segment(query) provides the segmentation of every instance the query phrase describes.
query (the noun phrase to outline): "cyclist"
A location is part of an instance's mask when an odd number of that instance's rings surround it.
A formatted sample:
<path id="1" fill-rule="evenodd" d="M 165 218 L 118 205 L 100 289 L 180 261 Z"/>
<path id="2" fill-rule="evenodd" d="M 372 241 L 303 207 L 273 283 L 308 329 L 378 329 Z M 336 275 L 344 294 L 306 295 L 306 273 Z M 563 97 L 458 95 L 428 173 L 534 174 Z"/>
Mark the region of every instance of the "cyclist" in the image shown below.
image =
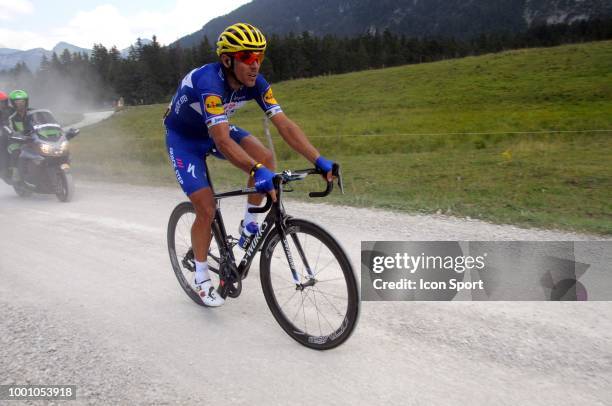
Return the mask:
<path id="1" fill-rule="evenodd" d="M 323 171 L 330 181 L 333 162 L 325 158 L 314 148 L 300 128 L 283 113 L 269 85 L 259 72 L 266 48 L 266 39 L 259 29 L 247 23 L 237 23 L 226 28 L 219 36 L 216 44 L 219 61 L 193 69 L 182 80 L 165 114 L 166 141 L 169 158 L 174 168 L 177 180 L 195 207 L 196 217 L 191 230 L 191 237 L 196 266 L 195 284 L 204 305 L 216 307 L 224 303 L 212 285 L 208 271 L 207 254 L 211 239 L 211 225 L 215 212 L 215 201 L 205 171 L 205 155 L 211 152 L 219 157 L 226 158 L 234 165 L 249 174 L 248 185 L 261 193 L 268 193 L 276 200 L 272 182 L 275 166 L 272 153 L 256 138 L 243 129 L 229 124 L 228 118 L 247 101 L 254 99 L 273 123 L 284 140 L 296 151 Z M 249 208 L 259 206 L 263 198 L 262 194 L 253 194 L 248 197 L 244 217 L 240 228 L 241 236 L 239 244 L 245 247 L 249 236 L 258 232 L 257 215 L 248 212 Z"/>
<path id="2" fill-rule="evenodd" d="M 9 99 L 7 94 L 1 91 L 0 92 L 0 177 L 6 179 L 6 175 L 8 168 L 8 153 L 7 149 L 8 145 L 8 132 L 5 127 L 9 125 L 8 117 L 10 116 Z"/>
<path id="3" fill-rule="evenodd" d="M 32 124 L 27 114 L 30 109 L 28 108 L 29 102 L 29 97 L 27 92 L 23 90 L 14 90 L 9 95 L 10 102 L 15 112 L 9 117 L 9 126 L 12 131 L 21 133 L 27 135 L 32 129 Z M 10 154 L 9 163 L 9 167 L 13 168 L 13 183 L 19 182 L 20 178 L 19 170 L 16 170 L 21 147 L 20 143 L 13 143 L 8 145 L 8 153 Z"/>

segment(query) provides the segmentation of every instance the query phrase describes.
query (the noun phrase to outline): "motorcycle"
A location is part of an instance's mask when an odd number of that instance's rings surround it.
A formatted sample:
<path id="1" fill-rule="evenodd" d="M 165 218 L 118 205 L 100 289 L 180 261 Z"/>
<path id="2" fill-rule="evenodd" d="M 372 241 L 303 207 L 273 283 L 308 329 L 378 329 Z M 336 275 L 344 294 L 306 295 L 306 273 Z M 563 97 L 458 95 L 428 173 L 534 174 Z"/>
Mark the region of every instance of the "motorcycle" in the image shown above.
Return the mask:
<path id="1" fill-rule="evenodd" d="M 38 109 L 29 111 L 27 115 L 33 129 L 27 133 L 10 132 L 9 137 L 10 141 L 22 144 L 16 168 L 19 174 L 17 181 L 13 181 L 14 177 L 3 179 L 8 183 L 12 185 L 16 193 L 22 197 L 27 197 L 33 193 L 48 194 L 55 194 L 60 201 L 67 202 L 71 200 L 74 194 L 74 181 L 71 173 L 70 164 L 69 141 L 79 134 L 79 130 L 71 128 L 64 132 L 50 111 Z"/>

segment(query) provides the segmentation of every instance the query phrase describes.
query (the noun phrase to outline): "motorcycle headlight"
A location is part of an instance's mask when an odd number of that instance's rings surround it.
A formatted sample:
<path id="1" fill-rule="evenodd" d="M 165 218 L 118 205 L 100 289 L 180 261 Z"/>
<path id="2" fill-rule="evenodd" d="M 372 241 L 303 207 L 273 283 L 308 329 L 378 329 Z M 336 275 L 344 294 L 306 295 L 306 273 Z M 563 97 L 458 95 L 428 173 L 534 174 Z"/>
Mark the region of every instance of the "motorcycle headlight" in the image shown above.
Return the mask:
<path id="1" fill-rule="evenodd" d="M 61 144 L 41 143 L 39 145 L 40 150 L 42 154 L 47 155 L 60 155 L 64 153 L 67 149 L 68 147 L 68 142 L 64 140 Z"/>
<path id="2" fill-rule="evenodd" d="M 53 145 L 46 143 L 42 143 L 40 144 L 39 145 L 40 151 L 44 154 L 48 155 L 52 153 L 53 152 L 55 148 L 54 149 Z"/>

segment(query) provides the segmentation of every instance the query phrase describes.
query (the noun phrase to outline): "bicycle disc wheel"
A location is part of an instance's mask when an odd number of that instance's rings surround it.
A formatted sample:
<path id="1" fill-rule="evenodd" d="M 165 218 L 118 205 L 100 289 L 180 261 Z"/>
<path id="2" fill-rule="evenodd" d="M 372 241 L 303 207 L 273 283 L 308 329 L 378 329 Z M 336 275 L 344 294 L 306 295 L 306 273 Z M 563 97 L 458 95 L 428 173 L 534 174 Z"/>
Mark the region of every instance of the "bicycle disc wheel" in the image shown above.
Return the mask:
<path id="1" fill-rule="evenodd" d="M 195 261 L 193 251 L 191 245 L 191 228 L 195 218 L 195 210 L 193 206 L 190 202 L 183 202 L 174 209 L 169 220 L 167 234 L 168 249 L 171 263 L 176 277 L 186 294 L 195 302 L 200 305 L 204 306 L 195 288 Z M 219 272 L 221 252 L 220 246 L 222 248 L 220 233 L 213 221 L 212 228 L 212 237 L 207 259 L 212 283 L 218 290 L 219 286 Z"/>
<path id="2" fill-rule="evenodd" d="M 356 326 L 359 313 L 359 293 L 356 278 L 349 260 L 338 242 L 327 232 L 316 224 L 304 220 L 288 219 L 286 225 L 287 241 L 291 254 L 288 260 L 277 229 L 272 230 L 262 249 L 260 264 L 260 275 L 263 292 L 270 310 L 279 324 L 293 339 L 310 348 L 324 350 L 336 347 L 347 340 Z M 299 286 L 295 281 L 290 269 L 289 261 L 294 262 Z"/>

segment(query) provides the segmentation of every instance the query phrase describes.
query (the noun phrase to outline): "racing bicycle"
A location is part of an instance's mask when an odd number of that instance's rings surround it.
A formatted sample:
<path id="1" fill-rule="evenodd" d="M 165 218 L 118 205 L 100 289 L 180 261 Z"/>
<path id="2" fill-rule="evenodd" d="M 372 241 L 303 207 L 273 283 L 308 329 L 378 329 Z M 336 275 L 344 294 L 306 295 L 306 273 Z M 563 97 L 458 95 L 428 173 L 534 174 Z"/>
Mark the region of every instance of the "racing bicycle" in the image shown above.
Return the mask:
<path id="1" fill-rule="evenodd" d="M 320 226 L 308 220 L 295 218 L 286 213 L 283 203 L 283 193 L 292 191 L 290 183 L 303 180 L 310 175 L 322 175 L 317 168 L 277 173 L 273 181 L 278 200 L 274 203 L 268 194 L 265 206 L 248 209 L 255 213 L 268 213 L 257 232 L 246 247 L 242 259 L 238 263 L 232 250 L 239 240 L 227 234 L 220 207 L 220 200 L 231 197 L 241 196 L 258 192 L 252 187 L 213 195 L 216 202 L 216 211 L 212 226 L 212 237 L 208 255 L 208 263 L 212 281 L 220 295 L 225 299 L 239 297 L 242 291 L 242 281 L 248 276 L 251 265 L 257 253 L 261 251 L 259 269 L 261 285 L 267 304 L 275 319 L 287 334 L 304 346 L 319 350 L 331 349 L 338 346 L 347 340 L 355 328 L 359 316 L 360 298 L 358 284 L 352 265 L 340 244 L 330 233 Z M 168 250 L 174 272 L 183 290 L 196 304 L 203 305 L 194 284 L 195 261 L 191 243 L 191 227 L 195 218 L 195 211 L 191 202 L 183 202 L 176 206 L 170 217 L 167 230 Z M 325 197 L 333 191 L 334 182 L 329 180 L 325 191 L 308 193 L 310 197 Z M 343 184 L 339 166 L 334 164 L 333 173 L 342 192 Z M 211 181 L 210 173 L 206 167 L 207 177 Z"/>

